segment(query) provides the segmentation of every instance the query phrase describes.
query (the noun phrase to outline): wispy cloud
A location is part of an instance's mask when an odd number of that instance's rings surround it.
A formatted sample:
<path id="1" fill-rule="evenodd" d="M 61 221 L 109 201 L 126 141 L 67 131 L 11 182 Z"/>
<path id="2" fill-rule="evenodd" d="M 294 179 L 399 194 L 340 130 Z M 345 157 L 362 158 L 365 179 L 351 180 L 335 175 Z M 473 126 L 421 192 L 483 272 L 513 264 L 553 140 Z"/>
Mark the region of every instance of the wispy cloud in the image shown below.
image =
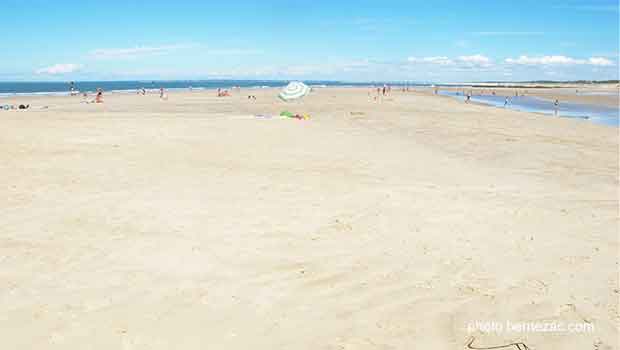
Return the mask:
<path id="1" fill-rule="evenodd" d="M 200 49 L 200 54 L 213 55 L 236 55 L 236 56 L 261 54 L 264 51 L 253 49 L 221 48 L 210 48 L 205 45 L 189 43 L 190 44 L 180 44 L 157 46 L 139 46 L 128 48 L 106 48 L 96 49 L 89 52 L 89 57 L 97 59 L 107 60 L 122 59 L 133 59 L 152 56 L 165 55 L 184 50 L 193 49 Z"/>
<path id="2" fill-rule="evenodd" d="M 483 55 L 479 54 L 475 55 L 467 56 L 459 56 L 458 59 L 461 62 L 472 65 L 485 66 L 489 66 L 491 63 L 491 59 Z"/>
<path id="3" fill-rule="evenodd" d="M 460 56 L 456 58 L 450 58 L 446 56 L 413 57 L 409 57 L 407 61 L 414 64 L 429 64 L 447 66 L 459 65 L 465 68 L 475 66 L 483 67 L 487 67 L 492 64 L 492 60 L 486 56 L 479 54 L 474 55 L 466 56 Z"/>
<path id="4" fill-rule="evenodd" d="M 455 64 L 453 60 L 445 56 L 432 56 L 428 57 L 410 57 L 408 58 L 408 62 L 415 63 L 425 63 L 429 64 L 446 65 L 450 65 Z"/>
<path id="5" fill-rule="evenodd" d="M 532 57 L 523 55 L 517 58 L 509 58 L 505 59 L 505 63 L 509 64 L 528 65 L 582 65 L 605 66 L 613 66 L 615 62 L 603 57 L 593 57 L 586 59 L 580 59 L 559 55 Z"/>
<path id="6" fill-rule="evenodd" d="M 93 50 L 89 52 L 89 56 L 96 59 L 129 59 L 147 56 L 167 54 L 173 52 L 185 49 L 196 47 L 196 44 L 173 44 L 175 45 L 153 46 L 139 46 L 128 48 L 102 48 Z"/>
<path id="7" fill-rule="evenodd" d="M 208 49 L 204 51 L 205 54 L 212 55 L 226 55 L 237 56 L 254 55 L 263 54 L 264 52 L 265 51 L 254 49 L 237 49 L 231 48 L 233 49 Z"/>
<path id="8" fill-rule="evenodd" d="M 355 18 L 348 18 L 344 19 L 340 18 L 336 19 L 327 19 L 317 22 L 316 25 L 324 30 L 336 31 L 341 30 L 356 30 L 360 39 L 376 38 L 378 36 L 383 36 L 409 30 L 412 26 L 419 25 L 421 22 L 413 18 L 401 19 L 392 19 L 384 17 L 359 17 Z"/>
<path id="9" fill-rule="evenodd" d="M 536 31 L 479 31 L 477 32 L 472 32 L 473 35 L 482 36 L 537 36 L 546 34 L 544 32 Z"/>
<path id="10" fill-rule="evenodd" d="M 316 64 L 308 63 L 303 63 L 291 65 L 273 65 L 257 67 L 226 69 L 218 71 L 210 71 L 208 75 L 211 77 L 226 78 L 244 77 L 245 78 L 279 78 L 277 79 L 296 77 L 296 78 L 315 79 L 322 77 L 328 77 L 343 73 L 353 73 L 353 74 L 366 72 L 374 70 L 380 67 L 390 67 L 386 64 L 381 62 L 366 59 L 341 62 L 328 62 Z"/>
<path id="11" fill-rule="evenodd" d="M 36 70 L 36 73 L 39 74 L 56 75 L 72 73 L 78 71 L 83 67 L 79 64 L 68 63 L 66 64 L 57 64 L 47 67 Z"/>

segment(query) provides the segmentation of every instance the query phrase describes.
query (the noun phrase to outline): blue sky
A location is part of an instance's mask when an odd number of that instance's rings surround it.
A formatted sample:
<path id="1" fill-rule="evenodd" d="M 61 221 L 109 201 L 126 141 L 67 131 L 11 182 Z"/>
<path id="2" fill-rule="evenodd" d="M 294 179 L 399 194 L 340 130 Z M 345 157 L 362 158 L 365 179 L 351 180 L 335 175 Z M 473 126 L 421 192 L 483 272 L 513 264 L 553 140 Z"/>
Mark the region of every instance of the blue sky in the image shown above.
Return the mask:
<path id="1" fill-rule="evenodd" d="M 516 81 L 529 80 L 618 79 L 619 6 L 617 0 L 499 0 L 435 1 L 295 0 L 231 1 L 157 0 L 145 1 L 1 0 L 0 11 L 4 14 L 0 23 L 3 48 L 0 58 L 0 80 L 98 80 L 234 78 L 255 79 L 399 80 L 448 82 L 498 80 Z"/>

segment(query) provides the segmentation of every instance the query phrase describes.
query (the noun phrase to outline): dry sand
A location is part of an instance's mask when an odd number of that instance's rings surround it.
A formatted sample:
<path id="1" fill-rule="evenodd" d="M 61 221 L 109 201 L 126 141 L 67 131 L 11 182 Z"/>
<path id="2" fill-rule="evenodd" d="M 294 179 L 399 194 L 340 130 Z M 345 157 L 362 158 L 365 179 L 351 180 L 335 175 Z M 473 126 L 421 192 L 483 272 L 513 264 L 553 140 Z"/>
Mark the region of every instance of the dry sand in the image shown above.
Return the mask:
<path id="1" fill-rule="evenodd" d="M 171 93 L 167 102 L 155 96 L 107 95 L 104 105 L 82 104 L 79 97 L 23 97 L 10 103 L 30 102 L 35 108 L 27 111 L 0 111 L 0 199 L 0 349 L 465 349 L 472 336 L 479 347 L 521 342 L 533 349 L 617 349 L 619 323 L 618 238 L 618 128 L 461 103 L 451 98 L 397 92 L 380 103 L 372 102 L 364 89 L 319 89 L 301 103 L 285 104 L 276 100 L 274 90 L 243 91 L 259 97 L 254 103 L 241 96 L 216 99 L 211 91 Z M 589 333 L 483 332 L 466 329 L 473 321 L 584 323 L 595 328 Z M 312 114 L 311 120 L 255 118 L 253 114 L 279 113 L 282 109 Z"/>

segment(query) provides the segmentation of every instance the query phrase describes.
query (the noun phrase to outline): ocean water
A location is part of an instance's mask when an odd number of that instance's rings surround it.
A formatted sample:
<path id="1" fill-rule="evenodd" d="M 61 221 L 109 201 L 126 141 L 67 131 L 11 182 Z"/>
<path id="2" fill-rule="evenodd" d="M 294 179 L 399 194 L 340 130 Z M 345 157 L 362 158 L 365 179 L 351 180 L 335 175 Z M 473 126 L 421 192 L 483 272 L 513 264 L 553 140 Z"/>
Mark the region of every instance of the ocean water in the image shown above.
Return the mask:
<path id="1" fill-rule="evenodd" d="M 132 92 L 144 88 L 148 90 L 163 88 L 168 90 L 173 89 L 229 89 L 233 87 L 250 88 L 258 88 L 281 87 L 287 85 L 289 81 L 261 80 L 182 80 L 177 81 L 100 81 L 74 82 L 75 89 L 80 92 L 93 92 L 100 88 L 106 91 L 123 91 Z M 19 95 L 68 95 L 70 90 L 70 82 L 0 82 L 0 97 L 9 97 Z M 305 81 L 306 84 L 317 87 L 338 86 L 344 87 L 351 86 L 362 86 L 383 85 L 383 83 L 375 82 L 359 83 L 332 81 Z M 401 84 L 389 83 L 393 86 L 403 85 Z M 422 84 L 407 84 L 413 86 L 418 86 Z"/>
<path id="2" fill-rule="evenodd" d="M 592 122 L 616 127 L 620 126 L 620 108 L 595 105 L 564 102 L 560 101 L 558 116 L 566 118 L 576 118 L 586 120 Z M 505 106 L 505 96 L 481 95 L 473 95 L 470 101 L 497 107 L 529 112 L 541 113 L 552 116 L 556 116 L 556 111 L 553 101 L 543 99 L 529 96 L 509 97 L 509 103 Z M 464 101 L 464 94 L 452 91 L 439 91 L 439 94 L 454 97 Z"/>

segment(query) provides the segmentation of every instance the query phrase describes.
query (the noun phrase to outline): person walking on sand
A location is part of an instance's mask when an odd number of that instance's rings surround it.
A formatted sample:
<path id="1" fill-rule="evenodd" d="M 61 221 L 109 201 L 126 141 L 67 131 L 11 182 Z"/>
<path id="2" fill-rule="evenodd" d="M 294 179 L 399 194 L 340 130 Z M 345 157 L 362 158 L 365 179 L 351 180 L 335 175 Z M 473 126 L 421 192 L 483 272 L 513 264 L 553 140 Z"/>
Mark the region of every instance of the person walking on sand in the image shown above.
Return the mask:
<path id="1" fill-rule="evenodd" d="M 559 116 L 559 101 L 557 98 L 554 103 L 554 114 L 555 116 Z"/>
<path id="2" fill-rule="evenodd" d="M 509 97 L 505 97 L 504 108 L 506 108 L 509 103 Z"/>

